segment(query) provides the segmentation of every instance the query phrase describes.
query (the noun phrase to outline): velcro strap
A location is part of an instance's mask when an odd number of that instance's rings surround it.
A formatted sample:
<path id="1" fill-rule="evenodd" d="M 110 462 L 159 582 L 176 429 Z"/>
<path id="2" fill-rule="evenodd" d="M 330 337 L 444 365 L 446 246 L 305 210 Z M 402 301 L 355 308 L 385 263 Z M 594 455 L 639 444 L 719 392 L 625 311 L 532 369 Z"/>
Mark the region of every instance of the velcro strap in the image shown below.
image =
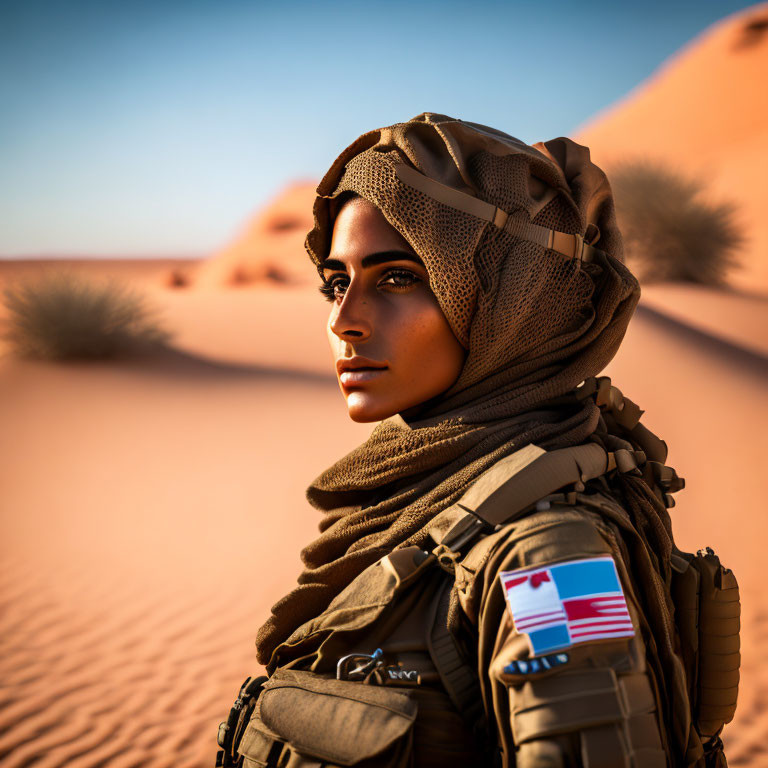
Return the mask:
<path id="1" fill-rule="evenodd" d="M 484 707 L 480 684 L 474 667 L 465 660 L 454 637 L 448 627 L 448 618 L 452 588 L 452 583 L 448 580 L 443 583 L 433 604 L 429 619 L 430 630 L 427 634 L 428 651 L 445 689 L 452 702 L 467 724 L 476 732 L 484 726 Z"/>
<path id="2" fill-rule="evenodd" d="M 564 673 L 523 683 L 510 689 L 510 703 L 512 711 L 512 725 L 515 744 L 531 740 L 622 721 L 624 717 L 616 676 L 612 669 L 592 669 L 583 671 Z"/>
<path id="3" fill-rule="evenodd" d="M 627 714 L 631 716 L 653 712 L 656 706 L 653 692 L 647 675 L 643 673 L 633 673 L 628 675 L 624 675 L 619 678 L 619 687 L 622 693 L 624 704 Z"/>
<path id="4" fill-rule="evenodd" d="M 626 474 L 630 473 L 639 474 L 638 465 L 645 463 L 646 459 L 644 452 L 625 449 L 619 449 L 609 454 L 609 468 L 612 464 L 622 474 Z"/>
<path id="5" fill-rule="evenodd" d="M 628 735 L 617 725 L 603 726 L 582 731 L 580 737 L 581 765 L 585 768 L 617 768 L 621 766 L 635 768 L 667 768 L 667 758 L 661 744 L 654 716 L 650 715 L 635 723 L 628 723 Z"/>
<path id="6" fill-rule="evenodd" d="M 637 425 L 644 411 L 636 404 L 628 398 L 624 397 L 620 389 L 612 385 L 609 377 L 599 377 L 598 382 L 598 387 L 596 399 L 596 404 L 603 409 L 608 410 L 619 425 L 630 431 Z"/>
<path id="7" fill-rule="evenodd" d="M 495 206 L 480 199 L 437 181 L 421 173 L 414 168 L 403 163 L 397 163 L 394 170 L 400 181 L 420 191 L 440 203 L 481 219 L 495 223 L 499 220 L 506 222 L 505 218 L 497 219 L 497 210 L 499 217 L 506 216 L 506 213 Z"/>
<path id="8" fill-rule="evenodd" d="M 636 716 L 628 719 L 626 725 L 626 730 L 629 742 L 634 749 L 662 749 L 661 737 L 657 717 L 655 712 L 651 712 L 646 714 Z M 645 763 L 638 763 L 638 765 L 645 766 Z"/>
<path id="9" fill-rule="evenodd" d="M 583 240 L 582 236 L 578 234 L 572 235 L 554 230 L 550 230 L 550 238 L 547 247 L 557 251 L 573 258 L 581 258 L 583 247 Z"/>
<path id="10" fill-rule="evenodd" d="M 679 478 L 674 468 L 665 465 L 659 462 L 652 461 L 648 463 L 651 470 L 653 479 L 656 484 L 665 491 L 669 493 L 677 492 L 685 487 L 685 482 L 684 478 Z"/>

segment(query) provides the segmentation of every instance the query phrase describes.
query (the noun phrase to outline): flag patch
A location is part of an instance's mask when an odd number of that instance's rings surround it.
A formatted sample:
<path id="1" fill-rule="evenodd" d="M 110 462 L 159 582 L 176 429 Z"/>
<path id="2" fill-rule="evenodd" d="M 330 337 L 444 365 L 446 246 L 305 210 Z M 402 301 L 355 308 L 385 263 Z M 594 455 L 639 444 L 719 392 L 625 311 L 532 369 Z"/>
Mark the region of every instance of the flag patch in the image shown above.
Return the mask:
<path id="1" fill-rule="evenodd" d="M 595 640 L 631 637 L 635 634 L 613 558 L 608 556 L 562 562 L 543 568 L 531 568 L 499 573 L 510 611 L 517 631 L 527 635 L 533 654 L 537 655 L 567 648 L 579 643 Z"/>

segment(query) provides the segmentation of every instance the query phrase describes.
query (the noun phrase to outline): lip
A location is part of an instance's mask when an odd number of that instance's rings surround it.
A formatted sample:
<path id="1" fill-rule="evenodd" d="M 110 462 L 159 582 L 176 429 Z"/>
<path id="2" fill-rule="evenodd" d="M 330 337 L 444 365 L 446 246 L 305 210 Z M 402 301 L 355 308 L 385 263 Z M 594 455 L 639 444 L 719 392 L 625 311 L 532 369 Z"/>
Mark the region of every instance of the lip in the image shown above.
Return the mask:
<path id="1" fill-rule="evenodd" d="M 343 358 L 336 361 L 336 368 L 340 383 L 345 387 L 363 384 L 367 383 L 375 379 L 388 369 L 386 363 L 359 356 L 355 356 L 351 358 Z"/>

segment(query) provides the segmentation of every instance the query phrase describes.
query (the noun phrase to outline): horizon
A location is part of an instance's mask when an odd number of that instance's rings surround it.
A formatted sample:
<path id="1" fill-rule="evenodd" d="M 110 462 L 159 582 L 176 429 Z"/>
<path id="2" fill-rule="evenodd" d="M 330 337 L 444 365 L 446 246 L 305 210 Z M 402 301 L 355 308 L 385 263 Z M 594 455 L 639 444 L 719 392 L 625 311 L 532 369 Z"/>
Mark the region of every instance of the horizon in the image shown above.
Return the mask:
<path id="1" fill-rule="evenodd" d="M 755 4 L 734 1 L 665 3 L 655 0 L 638 8 L 597 0 L 578 5 L 556 0 L 543 17 L 534 4 L 512 4 L 486 0 L 469 8 L 455 0 L 411 5 L 395 0 L 385 13 L 344 0 L 323 6 L 304 0 L 288 6 L 234 0 L 225 7 L 211 0 L 117 3 L 76 0 L 63 8 L 48 0 L 3 5 L 0 29 L 0 95 L 8 111 L 0 130 L 0 160 L 4 181 L 0 188 L 0 258 L 5 260 L 200 259 L 225 246 L 265 204 L 292 182 L 319 179 L 338 153 L 361 133 L 429 110 L 495 126 L 529 143 L 575 132 L 578 128 L 616 104 L 713 23 Z"/>

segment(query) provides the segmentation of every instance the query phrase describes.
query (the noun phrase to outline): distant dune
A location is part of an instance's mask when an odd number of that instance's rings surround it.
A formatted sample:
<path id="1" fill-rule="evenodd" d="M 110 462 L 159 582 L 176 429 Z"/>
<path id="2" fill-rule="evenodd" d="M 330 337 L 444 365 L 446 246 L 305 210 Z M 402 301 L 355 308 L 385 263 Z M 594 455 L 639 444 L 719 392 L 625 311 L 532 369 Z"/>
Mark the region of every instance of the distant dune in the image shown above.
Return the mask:
<path id="1" fill-rule="evenodd" d="M 625 159 L 642 158 L 657 160 L 682 173 L 699 178 L 706 184 L 706 195 L 711 201 L 731 200 L 739 206 L 738 220 L 748 240 L 739 257 L 741 264 L 728 278 L 733 287 L 768 294 L 768 216 L 764 216 L 768 197 L 765 188 L 768 165 L 768 3 L 763 3 L 715 24 L 661 66 L 653 76 L 577 130 L 574 139 L 590 147 L 593 159 L 610 173 L 611 166 Z M 228 244 L 194 269 L 182 270 L 196 287 L 244 286 L 263 282 L 280 283 L 308 282 L 314 275 L 303 248 L 304 237 L 312 225 L 312 205 L 316 183 L 305 179 L 286 186 L 239 231 Z"/>
<path id="2" fill-rule="evenodd" d="M 661 66 L 657 72 L 617 103 L 599 114 L 576 132 L 574 139 L 590 147 L 593 159 L 610 172 L 610 166 L 620 160 L 641 157 L 662 161 L 672 168 L 700 178 L 708 184 L 710 198 L 714 200 L 731 199 L 741 207 L 740 220 L 749 241 L 741 255 L 743 265 L 730 276 L 735 287 L 768 293 L 768 193 L 765 188 L 768 181 L 768 3 L 762 3 L 715 24 Z"/>
<path id="3" fill-rule="evenodd" d="M 264 208 L 256 213 L 243 229 L 231 242 L 205 262 L 192 275 L 192 280 L 197 287 L 240 286 L 264 281 L 285 282 L 304 282 L 315 273 L 305 253 L 303 245 L 304 239 L 313 222 L 312 211 L 316 182 L 297 182 L 286 187 Z"/>

